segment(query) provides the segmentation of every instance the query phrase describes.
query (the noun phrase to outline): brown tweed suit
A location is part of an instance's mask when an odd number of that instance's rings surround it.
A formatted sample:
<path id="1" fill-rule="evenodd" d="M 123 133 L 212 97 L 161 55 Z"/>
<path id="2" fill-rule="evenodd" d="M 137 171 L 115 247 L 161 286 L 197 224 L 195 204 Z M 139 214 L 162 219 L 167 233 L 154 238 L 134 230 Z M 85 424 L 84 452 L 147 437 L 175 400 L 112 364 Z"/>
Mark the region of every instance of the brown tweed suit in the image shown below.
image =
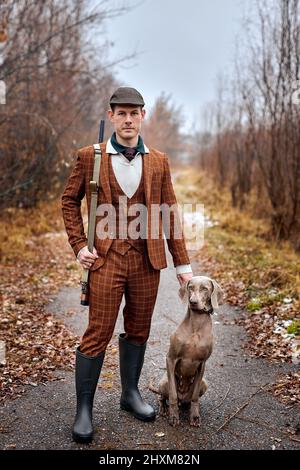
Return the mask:
<path id="1" fill-rule="evenodd" d="M 155 306 L 160 276 L 160 269 L 167 268 L 161 216 L 157 229 L 160 237 L 151 239 L 151 204 L 166 204 L 171 207 L 176 201 L 171 179 L 168 159 L 166 155 L 154 149 L 150 149 L 150 154 L 143 154 L 143 166 L 141 182 L 132 198 L 127 198 L 127 207 L 135 203 L 145 203 L 148 211 L 148 236 L 146 240 L 118 239 L 118 233 L 112 234 L 110 238 L 101 239 L 96 236 L 94 245 L 99 256 L 90 269 L 89 284 L 90 288 L 89 309 L 89 325 L 83 337 L 80 349 L 83 354 L 94 356 L 105 350 L 113 332 L 123 294 L 125 294 L 124 323 L 127 340 L 141 345 L 148 339 L 151 323 L 151 317 Z M 70 243 L 76 256 L 80 249 L 87 244 L 80 208 L 82 198 L 86 195 L 89 212 L 91 197 L 89 183 L 93 173 L 94 151 L 93 145 L 79 150 L 76 161 L 62 196 L 62 207 L 64 220 Z M 98 197 L 98 204 L 109 203 L 115 207 L 118 221 L 119 210 L 117 197 L 125 195 L 115 177 L 109 155 L 105 153 L 106 143 L 101 143 L 102 157 L 100 175 L 101 190 Z M 174 223 L 176 223 L 176 214 L 171 214 L 170 238 L 166 240 L 175 266 L 190 263 L 183 238 L 174 238 Z M 101 219 L 105 216 L 97 216 L 96 225 Z"/>

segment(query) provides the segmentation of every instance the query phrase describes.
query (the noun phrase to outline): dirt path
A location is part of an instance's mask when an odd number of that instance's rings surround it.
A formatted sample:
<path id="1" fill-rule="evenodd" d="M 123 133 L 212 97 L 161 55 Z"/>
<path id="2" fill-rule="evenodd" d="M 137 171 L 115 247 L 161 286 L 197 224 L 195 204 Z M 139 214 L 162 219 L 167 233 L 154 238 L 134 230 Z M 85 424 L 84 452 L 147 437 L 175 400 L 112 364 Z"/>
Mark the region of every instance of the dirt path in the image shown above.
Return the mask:
<path id="1" fill-rule="evenodd" d="M 108 351 L 99 388 L 96 393 L 94 411 L 95 439 L 90 448 L 97 449 L 253 449 L 300 449 L 300 436 L 294 436 L 289 432 L 299 426 L 299 406 L 287 407 L 261 388 L 271 382 L 281 373 L 295 370 L 295 366 L 284 364 L 275 365 L 260 359 L 250 358 L 242 348 L 245 337 L 243 329 L 233 323 L 233 318 L 240 313 L 227 305 L 220 307 L 218 315 L 214 316 L 215 349 L 207 365 L 206 373 L 209 389 L 201 401 L 202 426 L 198 429 L 189 427 L 187 414 L 183 414 L 180 426 L 175 429 L 169 426 L 165 418 L 160 417 L 153 423 L 141 423 L 119 408 L 120 389 L 118 367 L 117 334 L 122 331 L 122 304 L 114 336 Z M 62 379 L 42 386 L 30 387 L 24 396 L 14 401 L 9 401 L 0 411 L 1 432 L 0 449 L 73 449 L 81 447 L 72 442 L 70 431 L 74 417 L 75 397 L 73 373 L 61 371 L 56 374 Z M 169 256 L 169 267 L 161 272 L 161 282 L 153 320 L 152 332 L 148 345 L 141 382 L 141 388 L 145 397 L 158 408 L 157 396 L 147 388 L 150 381 L 156 386 L 163 373 L 169 336 L 184 314 L 184 309 L 177 295 L 179 285 Z M 65 288 L 49 306 L 49 311 L 59 316 L 77 334 L 82 335 L 87 322 L 87 308 L 79 306 L 79 288 Z M 193 263 L 194 274 L 204 274 L 198 266 Z M 72 315 L 65 313 L 71 310 L 77 312 Z M 240 409 L 235 418 L 228 419 Z"/>

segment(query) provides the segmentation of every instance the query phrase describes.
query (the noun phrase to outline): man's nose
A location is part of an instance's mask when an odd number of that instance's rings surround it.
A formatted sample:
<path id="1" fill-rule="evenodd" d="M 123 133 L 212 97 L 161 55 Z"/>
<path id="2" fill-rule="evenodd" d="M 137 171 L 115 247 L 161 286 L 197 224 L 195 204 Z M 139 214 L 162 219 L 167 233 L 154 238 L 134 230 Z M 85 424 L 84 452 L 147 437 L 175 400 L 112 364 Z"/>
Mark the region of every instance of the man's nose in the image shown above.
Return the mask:
<path id="1" fill-rule="evenodd" d="M 126 122 L 132 122 L 132 117 L 129 115 L 127 115 L 126 118 Z"/>

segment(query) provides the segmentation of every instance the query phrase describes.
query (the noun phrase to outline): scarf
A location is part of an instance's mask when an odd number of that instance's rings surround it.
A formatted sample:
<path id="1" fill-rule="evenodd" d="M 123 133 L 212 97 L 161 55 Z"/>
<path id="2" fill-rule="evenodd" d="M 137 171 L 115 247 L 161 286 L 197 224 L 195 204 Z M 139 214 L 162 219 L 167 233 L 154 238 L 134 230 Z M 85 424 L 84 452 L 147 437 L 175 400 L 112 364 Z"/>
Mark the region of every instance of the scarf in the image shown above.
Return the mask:
<path id="1" fill-rule="evenodd" d="M 114 132 L 111 137 L 111 143 L 115 150 L 119 153 L 121 153 L 130 161 L 134 158 L 137 153 L 139 152 L 144 154 L 145 150 L 142 137 L 139 134 L 137 146 L 132 148 L 130 147 L 123 146 L 122 144 L 118 143 L 116 137 L 116 133 Z"/>

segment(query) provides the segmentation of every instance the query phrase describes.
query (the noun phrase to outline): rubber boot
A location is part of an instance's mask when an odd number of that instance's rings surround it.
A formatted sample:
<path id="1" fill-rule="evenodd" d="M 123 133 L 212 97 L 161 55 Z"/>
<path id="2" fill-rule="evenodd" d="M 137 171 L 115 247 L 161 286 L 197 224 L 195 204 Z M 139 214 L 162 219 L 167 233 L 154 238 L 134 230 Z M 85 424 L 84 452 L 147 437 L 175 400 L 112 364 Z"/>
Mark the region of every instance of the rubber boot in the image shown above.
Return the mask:
<path id="1" fill-rule="evenodd" d="M 77 404 L 77 409 L 75 421 L 73 426 L 72 435 L 74 442 L 87 443 L 91 442 L 93 437 L 92 412 L 94 396 L 105 355 L 105 352 L 100 353 L 98 356 L 92 357 L 82 354 L 78 346 L 76 353 L 76 366 L 75 375 Z"/>
<path id="2" fill-rule="evenodd" d="M 131 343 L 124 338 L 125 334 L 124 333 L 119 335 L 119 346 L 120 370 L 122 389 L 122 393 L 120 403 L 121 409 L 131 412 L 136 418 L 145 421 L 153 421 L 155 418 L 155 410 L 143 400 L 138 389 L 138 383 L 143 365 L 146 346 L 146 342 L 142 345 Z"/>

